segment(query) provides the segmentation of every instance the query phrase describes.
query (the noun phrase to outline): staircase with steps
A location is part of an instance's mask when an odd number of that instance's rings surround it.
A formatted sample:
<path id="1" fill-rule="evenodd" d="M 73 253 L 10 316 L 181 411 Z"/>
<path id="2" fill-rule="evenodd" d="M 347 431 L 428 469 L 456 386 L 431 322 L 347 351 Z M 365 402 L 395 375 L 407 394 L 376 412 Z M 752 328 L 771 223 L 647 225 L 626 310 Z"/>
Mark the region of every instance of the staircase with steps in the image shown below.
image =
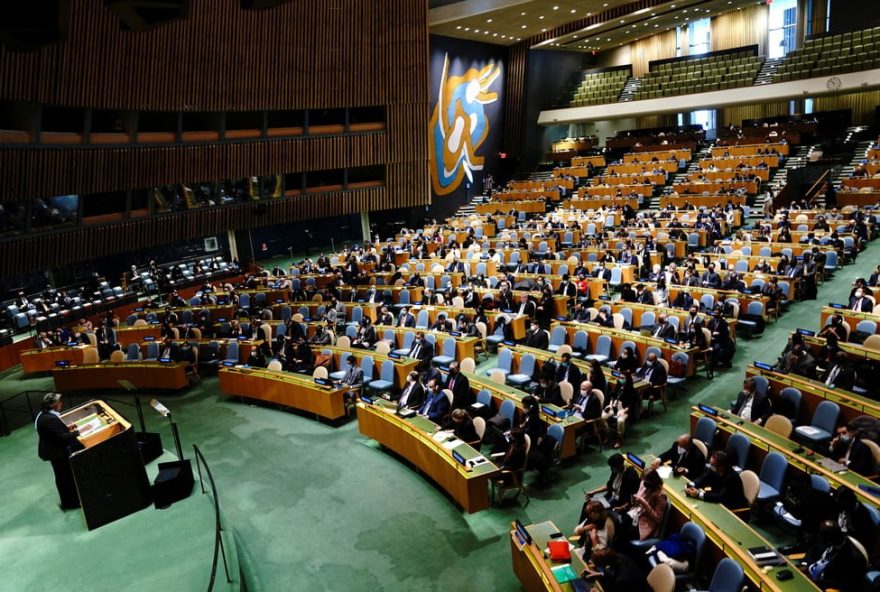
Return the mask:
<path id="1" fill-rule="evenodd" d="M 670 176 L 662 190 L 662 194 L 667 194 L 672 192 L 672 186 L 676 183 L 683 182 L 688 174 L 699 171 L 699 161 L 710 156 L 713 143 L 711 144 L 698 144 L 696 151 L 692 153 L 692 157 L 683 171 L 679 171 Z M 654 195 L 650 201 L 650 208 L 655 209 L 659 209 L 659 196 Z"/>
<path id="2" fill-rule="evenodd" d="M 769 84 L 773 82 L 772 78 L 778 67 L 782 62 L 784 58 L 774 58 L 772 59 L 766 59 L 753 84 L 756 85 L 762 85 Z"/>
<path id="3" fill-rule="evenodd" d="M 641 78 L 629 77 L 626 82 L 619 98 L 619 102 L 629 102 L 634 100 L 634 96 L 641 84 Z"/>

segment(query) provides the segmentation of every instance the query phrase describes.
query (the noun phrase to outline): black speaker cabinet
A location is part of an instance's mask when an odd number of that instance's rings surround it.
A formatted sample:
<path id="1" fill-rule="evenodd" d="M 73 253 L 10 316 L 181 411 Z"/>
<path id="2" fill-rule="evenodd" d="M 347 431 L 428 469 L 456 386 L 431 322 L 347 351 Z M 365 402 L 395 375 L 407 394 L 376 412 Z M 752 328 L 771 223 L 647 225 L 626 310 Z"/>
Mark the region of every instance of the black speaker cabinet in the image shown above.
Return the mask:
<path id="1" fill-rule="evenodd" d="M 87 527 L 92 530 L 149 506 L 152 501 L 150 486 L 133 427 L 104 401 L 93 400 L 62 414 L 62 418 L 67 424 L 75 423 L 80 431 L 79 439 L 85 448 L 70 456 L 70 462 Z"/>
<path id="2" fill-rule="evenodd" d="M 144 464 L 148 464 L 162 455 L 163 451 L 160 433 L 137 432 L 136 436 L 141 456 Z"/>
<path id="3" fill-rule="evenodd" d="M 153 490 L 154 505 L 157 509 L 166 508 L 175 502 L 186 498 L 191 494 L 194 484 L 194 479 L 190 460 L 181 460 L 164 463 L 159 463 L 159 473 L 154 481 Z"/>

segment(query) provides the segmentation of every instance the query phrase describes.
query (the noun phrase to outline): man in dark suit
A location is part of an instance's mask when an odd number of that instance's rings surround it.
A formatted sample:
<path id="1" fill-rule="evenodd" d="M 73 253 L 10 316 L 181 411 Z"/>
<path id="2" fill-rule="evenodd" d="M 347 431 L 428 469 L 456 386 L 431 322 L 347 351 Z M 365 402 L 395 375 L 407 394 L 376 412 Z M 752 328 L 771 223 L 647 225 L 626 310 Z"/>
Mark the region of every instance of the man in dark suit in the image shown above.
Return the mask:
<path id="1" fill-rule="evenodd" d="M 704 472 L 706 460 L 702 453 L 692 441 L 691 435 L 683 434 L 677 438 L 670 448 L 651 464 L 653 469 L 663 464 L 669 464 L 676 475 L 683 475 L 693 480 L 700 476 Z"/>
<path id="2" fill-rule="evenodd" d="M 78 439 L 79 433 L 74 426 L 67 426 L 59 415 L 62 405 L 61 395 L 57 393 L 48 393 L 43 397 L 42 409 L 35 422 L 35 427 L 39 437 L 38 450 L 38 457 L 51 463 L 55 477 L 55 482 L 60 498 L 60 507 L 64 510 L 77 508 L 81 506 L 69 461 L 70 453 L 83 448 Z"/>
<path id="3" fill-rule="evenodd" d="M 577 285 L 570 278 L 569 274 L 564 274 L 562 280 L 561 284 L 557 290 L 557 294 L 564 295 L 570 298 L 576 298 L 578 294 Z"/>
<path id="4" fill-rule="evenodd" d="M 636 286 L 637 296 L 636 302 L 643 304 L 654 305 L 654 300 L 653 293 L 642 284 L 639 284 Z"/>
<path id="5" fill-rule="evenodd" d="M 730 412 L 746 421 L 750 421 L 760 425 L 763 421 L 765 417 L 769 416 L 770 408 L 770 403 L 766 393 L 758 393 L 756 380 L 749 378 L 743 382 L 743 388 L 738 395 Z"/>
<path id="6" fill-rule="evenodd" d="M 541 329 L 537 322 L 533 320 L 529 331 L 527 332 L 525 345 L 533 348 L 546 350 L 549 344 L 549 336 L 546 330 Z"/>
<path id="7" fill-rule="evenodd" d="M 594 277 L 607 281 L 611 281 L 611 270 L 605 267 L 604 263 L 600 262 L 598 266 L 593 270 Z"/>
<path id="8" fill-rule="evenodd" d="M 429 329 L 436 331 L 448 332 L 452 331 L 452 323 L 446 317 L 445 313 L 440 313 L 437 318 L 436 322 Z"/>
<path id="9" fill-rule="evenodd" d="M 744 492 L 741 478 L 732 468 L 725 452 L 721 451 L 714 451 L 710 456 L 710 465 L 714 470 L 706 471 L 699 477 L 692 479 L 692 483 L 685 488 L 685 494 L 689 497 L 695 498 L 714 503 L 720 503 L 730 509 L 740 509 L 748 507 Z"/>
<path id="10" fill-rule="evenodd" d="M 688 309 L 694 305 L 694 298 L 689 291 L 685 289 L 678 293 L 671 305 L 675 308 L 680 308 L 684 310 Z"/>
<path id="11" fill-rule="evenodd" d="M 450 405 L 449 401 L 445 393 L 441 390 L 439 381 L 431 379 L 428 383 L 428 395 L 426 401 L 419 410 L 419 414 L 424 416 L 436 424 L 440 424 L 449 411 Z"/>
<path id="12" fill-rule="evenodd" d="M 464 264 L 457 259 L 454 259 L 446 266 L 445 271 L 449 273 L 464 273 Z"/>
<path id="13" fill-rule="evenodd" d="M 401 327 L 414 327 L 416 319 L 414 315 L 410 313 L 407 307 L 402 308 L 396 324 L 396 326 Z"/>
<path id="14" fill-rule="evenodd" d="M 534 396 L 544 402 L 552 404 L 561 407 L 565 407 L 565 402 L 562 397 L 559 385 L 552 377 L 542 375 L 539 379 L 538 387 L 534 390 Z"/>
<path id="15" fill-rule="evenodd" d="M 863 476 L 869 477 L 876 473 L 877 465 L 869 448 L 862 440 L 861 434 L 854 424 L 847 424 L 838 426 L 835 438 L 831 441 L 829 457 L 834 459 L 846 466 L 852 471 Z"/>
<path id="16" fill-rule="evenodd" d="M 846 352 L 839 351 L 835 354 L 834 363 L 828 370 L 823 378 L 823 382 L 827 385 L 846 390 L 852 390 L 855 382 L 855 371 L 849 366 Z"/>
<path id="17" fill-rule="evenodd" d="M 667 373 L 665 368 L 659 361 L 655 352 L 649 353 L 645 362 L 635 373 L 635 377 L 645 381 L 650 384 L 649 398 L 656 398 L 667 382 Z"/>
<path id="18" fill-rule="evenodd" d="M 561 355 L 561 361 L 557 367 L 556 376 L 556 382 L 568 382 L 574 388 L 578 387 L 582 381 L 582 375 L 579 368 L 571 362 L 572 355 L 566 352 Z"/>
<path id="19" fill-rule="evenodd" d="M 519 304 L 517 309 L 517 313 L 531 318 L 535 316 L 536 311 L 536 307 L 535 303 L 531 301 L 527 295 L 523 294 L 520 298 Z"/>
<path id="20" fill-rule="evenodd" d="M 469 379 L 460 372 L 459 362 L 455 361 L 450 364 L 447 380 L 446 379 L 445 388 L 451 390 L 453 393 L 452 409 L 466 409 L 477 400 L 476 399 L 470 388 Z"/>
<path id="21" fill-rule="evenodd" d="M 178 360 L 180 356 L 179 346 L 169 337 L 166 337 L 163 341 L 160 348 L 160 359 L 170 359 L 174 361 Z"/>
<path id="22" fill-rule="evenodd" d="M 411 409 L 418 409 L 425 403 L 425 391 L 424 387 L 419 380 L 419 374 L 413 371 L 408 374 L 406 386 L 404 387 L 398 400 L 398 408 L 402 409 L 406 408 Z"/>
<path id="23" fill-rule="evenodd" d="M 851 300 L 851 310 L 858 312 L 873 312 L 873 302 L 866 297 L 863 289 L 857 289 L 854 294 Z"/>
<path id="24" fill-rule="evenodd" d="M 376 324 L 390 326 L 394 325 L 394 318 L 386 306 L 383 306 L 378 316 Z"/>
<path id="25" fill-rule="evenodd" d="M 651 335 L 660 339 L 674 338 L 676 333 L 675 328 L 668 322 L 668 318 L 666 314 L 660 314 L 657 319 L 657 323 L 651 328 Z"/>
<path id="26" fill-rule="evenodd" d="M 571 406 L 576 415 L 580 416 L 585 420 L 591 420 L 598 419 L 601 415 L 602 409 L 598 396 L 593 391 L 592 383 L 588 380 L 581 381 L 579 390 L 575 394 Z"/>
<path id="27" fill-rule="evenodd" d="M 434 347 L 432 343 L 426 340 L 423 332 L 418 332 L 407 356 L 419 360 L 416 368 L 420 371 L 424 371 L 430 364 L 430 362 L 434 355 Z"/>
<path id="28" fill-rule="evenodd" d="M 706 271 L 700 277 L 700 286 L 716 289 L 720 287 L 721 281 L 720 276 L 715 272 L 715 263 L 710 263 Z"/>

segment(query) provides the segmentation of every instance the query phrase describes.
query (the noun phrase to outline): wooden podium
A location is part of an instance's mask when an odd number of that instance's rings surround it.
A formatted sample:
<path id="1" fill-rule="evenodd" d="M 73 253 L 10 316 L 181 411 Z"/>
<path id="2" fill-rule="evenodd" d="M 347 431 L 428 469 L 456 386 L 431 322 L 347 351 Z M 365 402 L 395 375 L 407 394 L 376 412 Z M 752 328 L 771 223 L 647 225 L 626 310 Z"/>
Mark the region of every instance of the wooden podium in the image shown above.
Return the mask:
<path id="1" fill-rule="evenodd" d="M 70 456 L 70 462 L 87 527 L 92 530 L 149 506 L 152 502 L 151 488 L 139 450 L 135 432 L 130 423 L 102 400 L 92 400 L 62 414 L 61 418 L 67 424 L 75 424 L 80 432 L 79 440 L 85 448 Z"/>

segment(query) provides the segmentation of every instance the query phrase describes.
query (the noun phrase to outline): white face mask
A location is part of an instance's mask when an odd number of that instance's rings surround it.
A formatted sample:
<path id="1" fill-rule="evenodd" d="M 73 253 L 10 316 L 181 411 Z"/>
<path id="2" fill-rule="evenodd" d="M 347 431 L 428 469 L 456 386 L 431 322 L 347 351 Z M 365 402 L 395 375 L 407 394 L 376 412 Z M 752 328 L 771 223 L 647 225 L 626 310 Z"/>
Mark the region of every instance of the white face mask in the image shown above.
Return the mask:
<path id="1" fill-rule="evenodd" d="M 677 446 L 677 451 L 679 455 L 683 454 L 686 452 L 686 448 L 680 447 L 682 446 Z"/>
<path id="2" fill-rule="evenodd" d="M 583 390 L 580 391 L 581 395 L 581 396 L 586 397 L 589 395 L 589 391 L 581 389 Z"/>
<path id="3" fill-rule="evenodd" d="M 855 293 L 855 297 L 858 298 L 862 298 L 864 294 L 865 293 L 861 290 L 857 290 Z"/>

